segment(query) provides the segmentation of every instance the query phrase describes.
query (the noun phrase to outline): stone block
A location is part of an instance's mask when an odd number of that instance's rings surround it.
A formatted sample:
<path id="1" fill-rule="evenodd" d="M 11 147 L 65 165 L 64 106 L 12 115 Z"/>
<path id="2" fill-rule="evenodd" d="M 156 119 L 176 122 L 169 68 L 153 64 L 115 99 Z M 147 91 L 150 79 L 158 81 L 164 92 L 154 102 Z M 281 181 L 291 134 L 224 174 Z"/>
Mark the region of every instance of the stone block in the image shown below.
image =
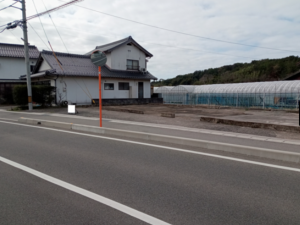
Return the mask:
<path id="1" fill-rule="evenodd" d="M 175 118 L 175 114 L 173 113 L 162 113 L 161 116 L 162 117 Z"/>

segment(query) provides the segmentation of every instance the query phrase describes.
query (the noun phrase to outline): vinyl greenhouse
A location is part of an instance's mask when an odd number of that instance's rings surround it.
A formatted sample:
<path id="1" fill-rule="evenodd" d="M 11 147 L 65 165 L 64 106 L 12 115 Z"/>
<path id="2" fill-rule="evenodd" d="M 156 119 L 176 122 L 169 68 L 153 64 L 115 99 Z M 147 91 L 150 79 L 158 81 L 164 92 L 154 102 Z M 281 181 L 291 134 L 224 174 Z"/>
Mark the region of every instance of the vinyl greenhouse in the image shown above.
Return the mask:
<path id="1" fill-rule="evenodd" d="M 293 109 L 298 108 L 298 102 L 300 99 L 300 81 L 275 81 L 271 82 L 242 83 L 228 84 L 200 85 L 192 86 L 194 85 L 166 86 L 160 87 L 155 90 L 155 93 L 158 93 L 160 97 L 162 97 L 165 104 L 201 105 L 210 105 L 253 108 L 263 108 L 286 109 Z"/>

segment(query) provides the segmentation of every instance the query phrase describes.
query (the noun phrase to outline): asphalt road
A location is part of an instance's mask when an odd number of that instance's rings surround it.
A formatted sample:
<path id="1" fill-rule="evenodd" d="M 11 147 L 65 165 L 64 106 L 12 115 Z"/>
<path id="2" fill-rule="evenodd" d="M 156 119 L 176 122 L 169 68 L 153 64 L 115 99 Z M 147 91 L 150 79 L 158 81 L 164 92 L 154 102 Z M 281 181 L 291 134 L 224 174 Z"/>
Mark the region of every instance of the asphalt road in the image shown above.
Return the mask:
<path id="1" fill-rule="evenodd" d="M 170 129 L 167 127 L 171 127 L 163 124 L 153 124 L 154 127 L 143 125 L 148 123 L 141 123 L 129 121 L 122 121 L 107 119 L 103 119 L 103 127 L 118 129 L 127 130 L 150 133 L 188 138 L 205 140 L 225 143 L 241 145 L 285 151 L 289 151 L 300 152 L 299 145 L 292 144 L 286 143 L 280 143 L 276 137 L 272 137 L 256 136 L 262 139 L 261 140 L 255 139 L 251 139 L 253 135 L 236 133 L 237 136 L 230 136 L 222 135 L 222 133 L 226 133 L 228 132 L 216 131 L 211 131 L 214 133 L 205 133 L 206 129 L 204 132 L 196 132 L 188 131 L 193 128 L 189 128 L 181 127 L 185 130 L 175 129 L 177 128 Z M 88 117 L 75 116 L 66 114 L 67 115 L 59 114 L 53 117 L 53 114 L 21 112 L 15 112 L 0 111 L 0 120 L 4 119 L 17 120 L 21 117 L 32 118 L 36 119 L 56 121 L 70 123 L 87 125 L 94 126 L 98 126 L 99 122 L 98 118 Z M 195 129 L 196 131 L 199 129 Z M 267 141 L 272 140 L 274 141 Z"/>
<path id="2" fill-rule="evenodd" d="M 141 145 L 75 134 L 10 124 L 0 123 L 0 156 L 91 192 L 117 202 L 170 224 L 265 224 L 300 224 L 300 185 L 299 172 L 250 164 L 246 163 L 170 150 L 161 148 Z M 0 160 L 0 224 L 147 224 L 141 220 L 118 210 L 49 182 L 5 163 Z"/>

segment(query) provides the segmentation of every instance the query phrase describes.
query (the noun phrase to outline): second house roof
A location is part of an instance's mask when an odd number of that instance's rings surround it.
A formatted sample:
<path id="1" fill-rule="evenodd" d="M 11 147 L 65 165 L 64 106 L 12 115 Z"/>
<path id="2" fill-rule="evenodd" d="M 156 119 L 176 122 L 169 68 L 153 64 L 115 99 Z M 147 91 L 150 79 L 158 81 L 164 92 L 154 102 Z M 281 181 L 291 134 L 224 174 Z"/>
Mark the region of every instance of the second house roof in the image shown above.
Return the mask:
<path id="1" fill-rule="evenodd" d="M 32 74 L 32 77 L 34 77 L 38 74 L 52 75 L 75 76 L 98 77 L 98 67 L 94 65 L 88 55 L 83 55 L 63 53 L 55 52 L 57 59 L 54 57 L 53 52 L 43 50 L 40 56 Z M 137 79 L 156 80 L 157 78 L 148 72 L 144 73 L 139 71 L 131 71 L 115 70 L 111 69 L 106 66 L 102 66 L 102 78 L 112 78 L 133 79 Z M 50 70 L 44 71 L 38 71 L 44 59 L 51 68 Z"/>
<path id="2" fill-rule="evenodd" d="M 93 50 L 85 54 L 87 55 L 91 55 L 95 50 L 99 50 L 103 52 L 110 52 L 117 48 L 121 47 L 121 46 L 129 44 L 129 43 L 132 44 L 138 48 L 143 52 L 144 52 L 147 57 L 153 57 L 153 55 L 140 45 L 130 36 L 121 40 L 117 41 L 107 44 L 99 46 L 95 46 L 97 47 Z"/>

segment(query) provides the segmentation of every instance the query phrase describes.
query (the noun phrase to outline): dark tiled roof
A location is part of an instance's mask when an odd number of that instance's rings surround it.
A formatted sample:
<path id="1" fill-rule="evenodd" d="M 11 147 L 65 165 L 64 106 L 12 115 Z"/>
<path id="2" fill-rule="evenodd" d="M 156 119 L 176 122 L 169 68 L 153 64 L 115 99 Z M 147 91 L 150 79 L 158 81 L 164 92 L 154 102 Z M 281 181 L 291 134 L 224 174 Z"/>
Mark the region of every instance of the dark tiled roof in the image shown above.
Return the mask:
<path id="1" fill-rule="evenodd" d="M 87 55 L 91 55 L 95 50 L 99 50 L 103 52 L 109 52 L 123 45 L 130 43 L 134 45 L 145 53 L 147 57 L 153 57 L 153 55 L 141 46 L 130 36 L 126 38 L 121 40 L 104 45 L 98 46 L 93 50 L 85 54 Z"/>
<path id="2" fill-rule="evenodd" d="M 99 46 L 96 46 L 96 48 L 88 53 L 86 54 L 89 55 L 94 51 L 97 49 L 104 52 L 107 51 L 108 51 L 112 49 L 125 43 L 129 38 L 128 36 L 127 38 L 117 41 L 107 44 Z"/>
<path id="3" fill-rule="evenodd" d="M 11 44 L 1 43 L 0 44 L 0 57 L 8 57 L 21 58 L 25 58 L 25 56 L 24 45 Z M 33 59 L 37 59 L 39 56 L 39 52 L 36 46 L 29 46 L 29 58 Z"/>
<path id="4" fill-rule="evenodd" d="M 98 67 L 93 64 L 90 58 L 90 56 L 86 55 L 81 55 L 55 52 L 56 55 L 59 61 L 62 65 L 63 71 L 60 67 L 52 52 L 44 50 L 41 54 L 41 57 L 50 65 L 51 69 L 46 74 L 56 75 L 77 76 L 98 77 Z M 137 71 L 121 71 L 109 69 L 107 66 L 102 66 L 102 78 L 111 78 L 134 79 L 144 79 L 148 80 L 153 79 L 158 79 L 148 72 L 144 73 Z M 36 73 L 32 74 L 33 78 Z"/>

